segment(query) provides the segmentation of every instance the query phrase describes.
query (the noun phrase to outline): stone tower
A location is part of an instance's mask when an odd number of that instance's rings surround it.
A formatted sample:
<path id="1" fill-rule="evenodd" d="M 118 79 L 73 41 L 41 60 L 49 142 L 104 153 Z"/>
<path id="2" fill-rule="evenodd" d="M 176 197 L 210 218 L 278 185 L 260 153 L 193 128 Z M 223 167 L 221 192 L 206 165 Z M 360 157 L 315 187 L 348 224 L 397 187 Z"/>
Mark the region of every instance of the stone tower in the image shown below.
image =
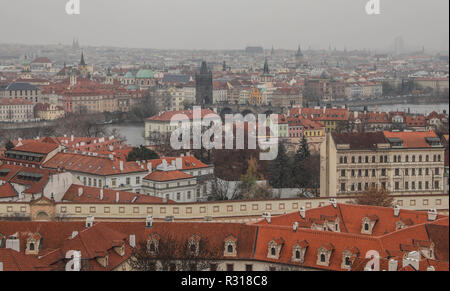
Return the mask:
<path id="1" fill-rule="evenodd" d="M 201 65 L 200 71 L 196 75 L 196 104 L 199 105 L 205 105 L 203 104 L 209 105 L 213 103 L 213 79 L 212 72 L 208 69 L 207 64 L 204 60 Z"/>

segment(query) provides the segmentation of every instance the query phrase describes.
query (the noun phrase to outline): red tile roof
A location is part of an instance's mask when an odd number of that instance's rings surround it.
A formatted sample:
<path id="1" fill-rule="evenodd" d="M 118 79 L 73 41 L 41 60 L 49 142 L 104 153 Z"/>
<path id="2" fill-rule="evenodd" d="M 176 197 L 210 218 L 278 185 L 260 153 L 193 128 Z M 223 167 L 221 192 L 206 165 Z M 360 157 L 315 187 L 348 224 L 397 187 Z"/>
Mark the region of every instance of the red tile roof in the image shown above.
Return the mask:
<path id="1" fill-rule="evenodd" d="M 398 138 L 402 140 L 404 149 L 405 148 L 427 148 L 431 147 L 429 143 L 426 140 L 426 138 L 439 138 L 433 130 L 429 130 L 431 131 L 419 132 L 394 132 L 384 131 L 384 135 L 388 138 Z"/>
<path id="2" fill-rule="evenodd" d="M 0 185 L 0 199 L 5 198 L 12 198 L 17 196 L 17 194 L 14 188 L 10 183 L 7 183 L 3 185 Z"/>
<path id="3" fill-rule="evenodd" d="M 92 187 L 82 186 L 73 184 L 65 193 L 62 199 L 63 202 L 86 203 L 96 203 L 94 204 L 104 203 L 108 204 L 115 203 L 119 203 L 123 204 L 128 203 L 138 204 L 149 203 L 164 203 L 162 198 L 146 195 L 138 194 L 130 192 L 109 190 L 110 189 L 103 189 L 103 199 L 100 199 L 100 195 L 101 189 Z M 119 193 L 119 202 L 116 202 L 116 193 Z M 82 194 L 83 195 L 79 196 L 79 189 L 82 189 Z M 167 203 L 176 203 L 169 199 Z"/>
<path id="4" fill-rule="evenodd" d="M 50 267 L 42 262 L 36 258 L 32 256 L 23 254 L 10 249 L 0 249 L 0 260 L 3 264 L 3 271 L 50 271 L 51 269 Z"/>
<path id="5" fill-rule="evenodd" d="M 195 178 L 193 176 L 180 171 L 174 170 L 176 171 L 161 171 L 157 170 L 146 176 L 144 179 L 159 182 L 170 181 Z"/>
<path id="6" fill-rule="evenodd" d="M 37 141 L 31 141 L 19 146 L 17 146 L 12 149 L 14 151 L 26 152 L 44 154 L 48 154 L 58 149 L 58 145 L 53 143 L 49 143 Z"/>
<path id="7" fill-rule="evenodd" d="M 193 110 L 184 110 L 182 111 L 172 111 L 164 112 L 160 115 L 156 115 L 149 118 L 147 118 L 147 120 L 152 121 L 159 121 L 170 122 L 175 115 L 180 114 L 186 115 L 192 122 L 193 118 Z M 209 114 L 213 114 L 217 115 L 215 112 L 209 109 L 201 109 L 201 116 L 202 118 Z"/>

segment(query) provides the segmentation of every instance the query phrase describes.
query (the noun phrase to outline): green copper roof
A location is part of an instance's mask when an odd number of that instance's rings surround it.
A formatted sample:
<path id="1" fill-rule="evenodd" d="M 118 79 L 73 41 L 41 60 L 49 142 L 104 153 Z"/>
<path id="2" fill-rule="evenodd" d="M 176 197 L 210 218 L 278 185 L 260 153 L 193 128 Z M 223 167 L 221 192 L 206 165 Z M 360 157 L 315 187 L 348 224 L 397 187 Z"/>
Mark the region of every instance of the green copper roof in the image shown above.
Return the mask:
<path id="1" fill-rule="evenodd" d="M 136 78 L 143 79 L 150 79 L 154 77 L 154 75 L 153 71 L 146 69 L 142 69 L 138 71 L 136 75 Z"/>
<path id="2" fill-rule="evenodd" d="M 134 78 L 134 76 L 132 72 L 127 72 L 124 77 L 125 78 Z"/>

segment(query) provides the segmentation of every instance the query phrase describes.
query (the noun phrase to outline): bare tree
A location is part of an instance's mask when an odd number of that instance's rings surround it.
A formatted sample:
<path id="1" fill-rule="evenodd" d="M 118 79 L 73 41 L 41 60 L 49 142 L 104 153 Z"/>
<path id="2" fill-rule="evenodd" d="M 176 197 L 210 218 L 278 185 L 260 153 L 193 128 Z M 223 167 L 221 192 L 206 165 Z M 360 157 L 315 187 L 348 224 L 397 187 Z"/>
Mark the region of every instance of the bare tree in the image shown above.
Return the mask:
<path id="1" fill-rule="evenodd" d="M 359 196 L 355 199 L 355 204 L 362 205 L 380 206 L 383 207 L 393 207 L 393 197 L 389 195 L 389 193 L 383 188 L 379 189 L 375 187 L 371 187 L 365 191 Z"/>
<path id="2" fill-rule="evenodd" d="M 217 177 L 214 177 L 211 181 L 211 195 L 207 198 L 211 201 L 235 200 L 237 200 L 241 198 L 238 189 L 239 191 L 239 185 L 234 184 L 231 182 L 223 180 Z"/>
<path id="3" fill-rule="evenodd" d="M 168 232 L 164 237 L 159 238 L 156 243 L 152 240 L 145 242 L 141 242 L 132 255 L 130 261 L 130 265 L 133 270 L 142 271 L 199 271 L 208 270 L 220 253 L 210 245 L 207 238 L 201 238 L 196 244 L 181 240 Z"/>

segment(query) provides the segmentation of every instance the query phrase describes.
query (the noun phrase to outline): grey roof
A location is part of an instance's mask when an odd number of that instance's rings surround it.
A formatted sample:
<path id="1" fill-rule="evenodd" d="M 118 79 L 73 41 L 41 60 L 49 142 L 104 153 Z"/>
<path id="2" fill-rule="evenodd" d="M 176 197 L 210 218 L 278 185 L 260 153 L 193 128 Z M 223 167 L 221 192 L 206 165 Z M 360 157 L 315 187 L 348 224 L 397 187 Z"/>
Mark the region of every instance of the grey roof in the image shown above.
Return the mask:
<path id="1" fill-rule="evenodd" d="M 171 75 L 167 74 L 166 76 L 165 74 L 162 80 L 163 83 L 188 83 L 190 80 L 190 76 L 188 75 Z"/>
<path id="2" fill-rule="evenodd" d="M 8 91 L 10 90 L 14 91 L 21 90 L 35 90 L 39 89 L 37 87 L 32 85 L 28 83 L 11 83 L 4 89 Z"/>

